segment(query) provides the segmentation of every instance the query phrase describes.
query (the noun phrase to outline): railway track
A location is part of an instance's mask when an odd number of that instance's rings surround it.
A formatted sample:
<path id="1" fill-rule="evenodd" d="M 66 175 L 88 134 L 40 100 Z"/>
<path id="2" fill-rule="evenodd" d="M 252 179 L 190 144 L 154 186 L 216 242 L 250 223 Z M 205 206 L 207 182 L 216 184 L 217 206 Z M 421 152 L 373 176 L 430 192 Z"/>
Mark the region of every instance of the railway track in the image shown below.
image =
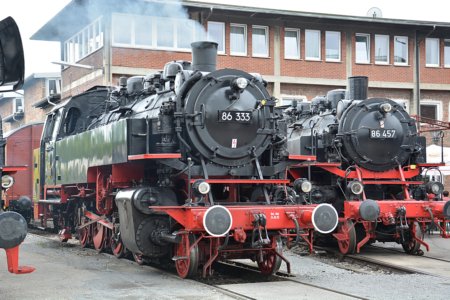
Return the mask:
<path id="1" fill-rule="evenodd" d="M 296 276 L 283 272 L 278 272 L 271 276 L 262 276 L 259 272 L 258 268 L 247 263 L 243 263 L 235 261 L 229 261 L 216 264 L 215 268 L 216 276 L 211 279 L 200 279 L 200 281 L 211 286 L 227 293 L 233 294 L 241 299 L 261 299 L 259 294 L 255 294 L 258 288 L 275 291 L 278 289 L 282 291 L 284 298 L 292 292 L 296 294 L 296 299 L 321 299 L 325 298 L 334 299 L 369 299 L 357 295 L 309 283 L 300 279 Z M 278 294 L 267 294 L 264 298 L 271 298 L 281 296 Z"/>
<path id="2" fill-rule="evenodd" d="M 325 298 L 334 299 L 368 299 L 354 294 L 348 293 L 318 285 L 309 283 L 296 276 L 281 272 L 271 276 L 262 276 L 257 267 L 249 264 L 236 261 L 229 261 L 214 264 L 214 275 L 209 278 L 196 278 L 195 281 L 199 283 L 214 289 L 227 296 L 237 299 L 258 299 L 275 298 L 280 295 L 275 291 L 282 291 L 285 299 L 290 299 L 286 294 L 303 293 L 294 299 L 321 299 Z M 43 231 L 36 229 L 31 229 L 29 235 L 36 235 L 54 242 L 58 241 L 56 234 L 47 231 Z M 166 273 L 178 278 L 174 267 L 169 267 L 163 268 L 154 264 L 149 264 L 148 267 L 156 267 L 161 272 Z M 254 291 L 266 291 L 264 297 Z M 111 255 L 113 254 L 102 253 L 105 255 Z"/>
<path id="3" fill-rule="evenodd" d="M 360 254 L 344 255 L 334 248 L 328 247 L 315 246 L 315 249 L 326 253 L 327 257 L 336 259 L 340 262 L 346 262 L 352 265 L 360 265 L 375 269 L 382 269 L 390 273 L 397 274 L 419 274 L 426 275 L 448 279 L 450 278 L 450 260 L 428 256 L 407 255 L 403 250 L 383 247 L 374 245 L 371 245 L 364 248 Z M 353 268 L 349 268 L 344 266 L 338 266 L 352 271 L 359 272 Z"/>

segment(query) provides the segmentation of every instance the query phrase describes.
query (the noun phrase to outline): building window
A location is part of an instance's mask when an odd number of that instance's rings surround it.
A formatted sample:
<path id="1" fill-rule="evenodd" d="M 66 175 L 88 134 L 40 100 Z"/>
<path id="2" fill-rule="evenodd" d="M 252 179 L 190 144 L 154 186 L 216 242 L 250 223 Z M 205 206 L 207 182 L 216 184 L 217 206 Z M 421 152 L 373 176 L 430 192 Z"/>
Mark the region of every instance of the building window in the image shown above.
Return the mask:
<path id="1" fill-rule="evenodd" d="M 230 27 L 230 54 L 235 55 L 240 55 L 244 56 L 247 55 L 247 29 L 246 25 L 235 24 L 231 24 Z"/>
<path id="2" fill-rule="evenodd" d="M 441 110 L 442 103 L 439 101 L 435 101 L 429 100 L 427 101 L 421 101 L 420 108 L 420 113 L 421 117 L 423 117 L 435 120 L 442 120 L 442 108 Z"/>
<path id="3" fill-rule="evenodd" d="M 198 24 L 193 20 L 165 18 L 138 15 L 124 14 L 113 14 L 112 23 L 113 36 L 112 42 L 113 46 L 130 47 L 152 49 L 175 50 L 190 51 L 190 44 L 194 41 L 204 39 L 204 35 Z M 127 35 L 125 38 L 123 35 Z"/>
<path id="4" fill-rule="evenodd" d="M 426 66 L 430 66 L 435 67 L 439 66 L 439 39 L 435 38 L 427 38 L 426 41 Z"/>
<path id="5" fill-rule="evenodd" d="M 370 35 L 368 34 L 361 34 L 357 33 L 355 37 L 355 51 L 356 55 L 355 60 L 356 63 L 370 63 Z"/>
<path id="6" fill-rule="evenodd" d="M 181 49 L 190 50 L 191 48 L 191 43 L 196 40 L 195 39 L 195 22 L 191 20 L 181 19 L 176 22 L 176 36 L 175 40 L 176 44 L 175 46 L 177 49 Z"/>
<path id="7" fill-rule="evenodd" d="M 103 46 L 103 33 L 101 23 L 101 17 L 93 22 L 66 41 L 64 43 L 64 60 L 72 63 L 76 62 L 83 58 L 92 53 Z M 112 37 L 114 38 L 124 40 L 130 39 L 131 29 L 130 24 L 125 20 L 121 20 L 124 21 L 123 27 L 118 28 L 117 30 L 120 31 L 117 35 Z"/>
<path id="8" fill-rule="evenodd" d="M 59 79 L 47 79 L 46 82 L 46 96 L 50 96 L 56 94 L 60 94 L 61 92 L 61 80 Z"/>
<path id="9" fill-rule="evenodd" d="M 305 59 L 310 60 L 320 60 L 320 38 L 321 32 L 318 30 L 305 30 Z"/>
<path id="10" fill-rule="evenodd" d="M 292 106 L 296 101 L 298 105 L 298 103 L 307 102 L 307 97 L 303 95 L 281 95 L 281 101 L 279 105 L 284 106 L 288 106 L 286 105 Z"/>
<path id="11" fill-rule="evenodd" d="M 285 58 L 290 59 L 300 59 L 300 30 L 298 29 L 292 29 L 286 28 L 285 31 L 284 44 L 285 50 L 284 48 Z"/>
<path id="12" fill-rule="evenodd" d="M 326 48 L 326 61 L 340 61 L 341 59 L 341 36 L 340 32 L 328 31 L 326 31 L 326 42 L 325 40 Z"/>
<path id="13" fill-rule="evenodd" d="M 450 39 L 446 39 L 445 41 L 444 39 L 444 67 L 450 67 Z"/>
<path id="14" fill-rule="evenodd" d="M 394 36 L 394 64 L 397 65 L 407 65 L 408 63 L 408 37 L 402 36 Z"/>
<path id="15" fill-rule="evenodd" d="M 14 98 L 13 103 L 13 114 L 22 113 L 24 112 L 24 99 L 20 97 L 21 98 L 17 97 L 19 98 Z"/>
<path id="16" fill-rule="evenodd" d="M 252 26 L 252 56 L 261 57 L 268 57 L 269 55 L 269 46 L 268 31 L 268 27 L 266 26 L 258 26 L 254 25 L 256 26 Z"/>
<path id="17" fill-rule="evenodd" d="M 207 23 L 208 29 L 208 33 L 207 31 L 208 39 L 209 40 L 218 43 L 218 53 L 224 54 L 225 52 L 225 25 L 224 23 L 216 22 L 209 22 Z"/>
<path id="18" fill-rule="evenodd" d="M 151 46 L 152 44 L 152 20 L 150 17 L 144 16 L 136 16 L 134 19 L 134 36 L 135 38 L 134 43 L 135 45 L 146 46 Z"/>
<path id="19" fill-rule="evenodd" d="M 389 35 L 375 35 L 375 63 L 378 64 L 389 64 Z"/>
<path id="20" fill-rule="evenodd" d="M 157 31 L 156 46 L 159 48 L 174 48 L 174 33 L 175 25 L 173 21 L 172 22 L 168 22 L 161 18 L 156 20 L 156 33 Z"/>

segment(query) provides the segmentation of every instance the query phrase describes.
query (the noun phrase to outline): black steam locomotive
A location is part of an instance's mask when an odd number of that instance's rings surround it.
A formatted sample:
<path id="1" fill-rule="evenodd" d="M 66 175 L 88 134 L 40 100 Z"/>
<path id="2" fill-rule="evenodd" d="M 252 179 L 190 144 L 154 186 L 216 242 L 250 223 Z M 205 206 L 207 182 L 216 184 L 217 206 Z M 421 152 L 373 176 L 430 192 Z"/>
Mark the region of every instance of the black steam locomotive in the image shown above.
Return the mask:
<path id="1" fill-rule="evenodd" d="M 250 258 L 257 261 L 262 272 L 271 273 L 279 269 L 282 259 L 278 254 L 281 250 L 280 229 L 294 230 L 298 238 L 313 228 L 328 233 L 337 226 L 337 213 L 330 205 L 299 206 L 285 191 L 289 182 L 284 176 L 289 163 L 286 148 L 286 120 L 265 88 L 266 84 L 259 75 L 232 69 L 215 70 L 217 43 L 193 42 L 193 63 L 185 61 L 173 61 L 166 64 L 163 71 L 143 77 L 120 78 L 120 88 L 98 87 L 73 97 L 63 106 L 56 108 L 47 119 L 40 148 L 40 193 L 39 208 L 44 216 L 53 218 L 54 226 L 60 229 L 62 238 L 67 239 L 77 230 L 82 246 L 93 244 L 98 251 L 110 247 L 115 255 L 121 256 L 127 248 L 139 262 L 171 256 L 176 262 L 178 273 L 183 277 L 194 275 L 199 266 L 203 266 L 203 275 L 210 271 L 212 262 L 223 257 Z M 304 215 L 304 211 L 315 211 L 311 214 Z"/>
<path id="2" fill-rule="evenodd" d="M 302 164 L 289 170 L 295 181 L 294 185 L 305 203 L 331 203 L 337 210 L 345 222 L 341 222 L 335 236 L 343 253 L 352 253 L 359 250 L 365 243 L 376 240 L 400 242 L 408 253 L 417 253 L 422 242 L 422 233 L 426 223 L 443 221 L 450 216 L 450 203 L 423 201 L 417 200 L 429 200 L 429 194 L 433 195 L 436 201 L 442 198 L 443 186 L 440 182 L 428 182 L 422 175 L 426 168 L 437 168 L 438 165 L 426 163 L 426 141 L 424 136 L 420 136 L 414 119 L 407 113 L 402 105 L 386 98 L 367 98 L 368 77 L 350 77 L 348 90 L 332 90 L 325 96 L 316 97 L 309 103 L 295 103 L 284 112 L 290 119 L 288 127 L 288 150 L 291 155 L 312 156 L 314 163 Z M 441 232 L 446 235 L 445 229 Z"/>

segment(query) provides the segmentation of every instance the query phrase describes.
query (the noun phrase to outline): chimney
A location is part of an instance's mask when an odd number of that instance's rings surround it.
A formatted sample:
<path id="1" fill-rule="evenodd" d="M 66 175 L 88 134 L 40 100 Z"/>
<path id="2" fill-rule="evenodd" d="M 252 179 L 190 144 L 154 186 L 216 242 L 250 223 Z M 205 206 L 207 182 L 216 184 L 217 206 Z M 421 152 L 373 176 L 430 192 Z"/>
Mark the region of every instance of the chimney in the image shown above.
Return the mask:
<path id="1" fill-rule="evenodd" d="M 208 41 L 200 41 L 191 43 L 192 53 L 192 70 L 198 70 L 204 72 L 212 72 L 216 70 L 217 49 L 218 45 L 217 43 Z"/>
<path id="2" fill-rule="evenodd" d="M 355 76 L 353 77 L 349 77 L 348 80 L 347 97 L 345 97 L 349 100 L 365 100 L 367 99 L 368 89 L 368 77 L 364 76 Z"/>

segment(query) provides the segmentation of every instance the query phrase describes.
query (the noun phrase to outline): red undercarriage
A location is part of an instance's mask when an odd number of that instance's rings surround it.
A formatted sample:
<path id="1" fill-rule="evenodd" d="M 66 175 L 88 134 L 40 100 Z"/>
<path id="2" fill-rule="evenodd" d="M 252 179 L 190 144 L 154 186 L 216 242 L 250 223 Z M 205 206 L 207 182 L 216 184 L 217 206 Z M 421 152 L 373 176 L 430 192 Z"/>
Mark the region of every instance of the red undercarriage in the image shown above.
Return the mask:
<path id="1" fill-rule="evenodd" d="M 421 174 L 423 168 L 436 168 L 446 164 L 426 164 L 426 163 L 402 167 L 383 172 L 376 172 L 360 168 L 348 172 L 340 168 L 342 164 L 336 163 L 324 163 L 316 162 L 314 158 L 312 163 L 303 163 L 296 166 L 289 170 L 290 175 L 294 178 L 302 178 L 307 167 L 316 167 L 342 178 L 353 179 L 357 179 L 365 185 L 398 185 L 402 186 L 405 200 L 400 200 L 390 199 L 376 201 L 380 209 L 380 214 L 376 222 L 365 221 L 361 217 L 359 210 L 362 201 L 367 200 L 364 192 L 361 201 L 344 201 L 344 209 L 339 220 L 340 223 L 337 232 L 332 235 L 338 240 L 341 252 L 345 253 L 348 248 L 352 238 L 351 235 L 356 224 L 360 224 L 364 227 L 365 236 L 356 245 L 356 251 L 358 254 L 361 248 L 371 240 L 377 240 L 376 227 L 380 223 L 384 225 L 399 225 L 399 211 L 405 212 L 400 216 L 404 222 L 402 225 L 408 228 L 413 240 L 422 245 L 429 251 L 429 246 L 423 239 L 416 229 L 415 222 L 419 224 L 422 232 L 425 230 L 427 224 L 434 223 L 443 238 L 449 238 L 450 234 L 448 234 L 447 225 L 450 222 L 443 213 L 445 201 L 420 201 L 411 199 L 408 186 L 424 184 L 424 181 L 415 181 L 411 179 Z M 392 236 L 392 240 L 400 240 L 401 236 L 400 232 Z"/>

